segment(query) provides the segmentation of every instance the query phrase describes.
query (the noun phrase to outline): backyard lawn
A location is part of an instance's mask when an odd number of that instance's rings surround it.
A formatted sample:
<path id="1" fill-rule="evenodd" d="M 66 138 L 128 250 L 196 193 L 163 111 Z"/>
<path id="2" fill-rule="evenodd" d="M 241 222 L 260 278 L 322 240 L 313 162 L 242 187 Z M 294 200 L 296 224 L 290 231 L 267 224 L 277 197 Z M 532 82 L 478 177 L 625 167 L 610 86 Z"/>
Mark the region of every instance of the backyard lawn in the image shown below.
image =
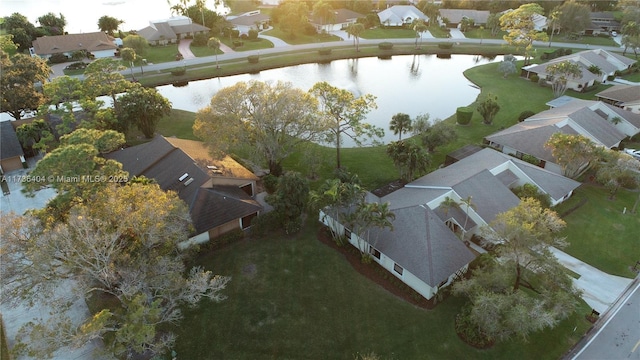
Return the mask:
<path id="1" fill-rule="evenodd" d="M 293 45 L 305 44 L 310 43 L 316 43 L 332 41 L 343 41 L 340 37 L 334 35 L 326 34 L 309 35 L 303 34 L 295 34 L 293 37 L 289 34 L 277 28 L 276 28 L 260 33 L 262 34 L 276 37 L 281 39 L 287 43 Z"/>
<path id="2" fill-rule="evenodd" d="M 171 44 L 164 46 L 151 46 L 147 48 L 146 52 L 142 57 L 147 60 L 147 63 L 151 64 L 168 62 L 175 61 L 175 56 L 179 53 L 177 44 Z"/>
<path id="3" fill-rule="evenodd" d="M 580 208 L 564 217 L 567 226 L 563 234 L 571 244 L 564 250 L 569 254 L 599 269 L 611 274 L 630 278 L 636 275 L 628 268 L 640 260 L 640 207 L 637 214 L 629 213 L 640 193 L 620 189 L 615 200 L 610 200 L 607 191 L 600 186 L 585 184 L 579 188 L 568 202 L 558 207 L 559 214 L 582 201 L 587 201 Z M 622 214 L 626 207 L 628 213 Z"/>
<path id="4" fill-rule="evenodd" d="M 528 342 L 513 340 L 486 350 L 477 350 L 463 343 L 454 332 L 454 318 L 465 300 L 450 297 L 433 310 L 425 310 L 415 307 L 392 295 L 355 271 L 342 255 L 317 240 L 315 221 L 310 220 L 302 233 L 293 237 L 271 236 L 236 243 L 201 257 L 197 262 L 215 273 L 232 276 L 232 280 L 224 293 L 228 298 L 224 302 L 215 304 L 203 302 L 196 310 L 186 311 L 175 349 L 180 359 L 354 359 L 357 354 L 375 353 L 385 359 L 557 359 L 577 341 L 590 325 L 584 318 L 589 309 L 583 302 L 576 313 L 553 330 L 534 334 Z"/>

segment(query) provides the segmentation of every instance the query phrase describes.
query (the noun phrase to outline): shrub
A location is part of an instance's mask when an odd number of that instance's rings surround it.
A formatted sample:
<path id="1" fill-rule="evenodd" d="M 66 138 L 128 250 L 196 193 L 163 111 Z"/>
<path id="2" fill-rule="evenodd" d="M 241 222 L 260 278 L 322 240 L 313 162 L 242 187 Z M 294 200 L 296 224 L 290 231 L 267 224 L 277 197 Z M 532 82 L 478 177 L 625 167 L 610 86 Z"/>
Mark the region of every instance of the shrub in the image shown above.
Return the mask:
<path id="1" fill-rule="evenodd" d="M 255 40 L 257 39 L 259 34 L 257 30 L 253 29 L 250 29 L 248 33 L 247 39 L 248 38 L 250 40 Z"/>
<path id="2" fill-rule="evenodd" d="M 262 179 L 265 189 L 266 190 L 268 194 L 272 194 L 276 191 L 278 184 L 279 178 L 271 174 L 266 174 Z"/>
<path id="3" fill-rule="evenodd" d="M 489 337 L 481 331 L 471 318 L 471 309 L 467 306 L 455 317 L 455 328 L 456 332 L 461 339 L 468 344 L 474 347 L 482 349 L 483 348 L 488 348 L 494 344 L 494 340 Z"/>
<path id="4" fill-rule="evenodd" d="M 265 213 L 257 217 L 252 220 L 251 227 L 250 231 L 252 236 L 263 236 L 274 231 L 278 230 L 281 226 L 282 222 L 279 214 L 273 211 L 271 212 Z"/>
<path id="5" fill-rule="evenodd" d="M 332 49 L 328 48 L 330 49 L 322 49 L 318 50 L 319 55 L 330 55 L 332 51 Z"/>
<path id="6" fill-rule="evenodd" d="M 440 43 L 438 44 L 438 48 L 443 49 L 452 49 L 454 44 L 450 42 L 446 42 L 448 43 Z"/>
<path id="7" fill-rule="evenodd" d="M 175 69 L 171 70 L 171 74 L 174 76 L 180 76 L 185 75 L 186 71 L 186 68 L 182 67 L 180 68 L 173 68 Z"/>
<path id="8" fill-rule="evenodd" d="M 527 118 L 536 114 L 532 111 L 528 110 L 525 111 L 521 112 L 519 116 L 518 117 L 518 122 L 522 122 L 523 121 Z"/>
<path id="9" fill-rule="evenodd" d="M 468 107 L 461 107 L 457 108 L 456 113 L 457 124 L 462 125 L 468 125 L 471 121 L 473 114 L 473 109 L 472 109 Z"/>
<path id="10" fill-rule="evenodd" d="M 52 56 L 48 59 L 49 63 L 54 64 L 63 63 L 68 61 L 69 59 L 67 56 L 61 53 L 57 53 L 52 55 L 50 55 Z"/>
<path id="11" fill-rule="evenodd" d="M 87 65 L 86 63 L 82 62 L 75 62 L 65 67 L 65 69 L 70 70 L 74 70 L 85 69 Z"/>
<path id="12" fill-rule="evenodd" d="M 245 234 L 243 230 L 239 229 L 235 229 L 226 233 L 214 238 L 210 239 L 209 242 L 200 245 L 200 251 L 209 251 L 217 249 L 225 245 L 237 242 L 244 238 Z"/>
<path id="13" fill-rule="evenodd" d="M 235 29 L 231 30 L 231 36 L 234 38 L 238 38 L 240 34 L 239 30 Z"/>
<path id="14" fill-rule="evenodd" d="M 389 42 L 383 42 L 379 44 L 378 45 L 379 49 L 384 50 L 391 50 L 393 48 L 393 44 Z"/>
<path id="15" fill-rule="evenodd" d="M 240 37 L 240 39 L 245 40 L 247 40 L 249 38 L 247 34 L 241 34 Z"/>
<path id="16" fill-rule="evenodd" d="M 255 64 L 259 62 L 259 56 L 257 55 L 251 55 L 247 57 L 249 63 Z"/>
<path id="17" fill-rule="evenodd" d="M 244 45 L 243 41 L 235 40 L 233 42 L 233 46 L 236 47 L 240 47 Z"/>
<path id="18" fill-rule="evenodd" d="M 536 83 L 538 82 L 540 78 L 539 77 L 537 74 L 532 74 L 529 78 L 531 82 L 535 82 Z"/>
<path id="19" fill-rule="evenodd" d="M 199 33 L 194 36 L 194 39 L 191 44 L 192 46 L 201 47 L 207 46 L 208 40 L 208 35 L 204 33 Z"/>

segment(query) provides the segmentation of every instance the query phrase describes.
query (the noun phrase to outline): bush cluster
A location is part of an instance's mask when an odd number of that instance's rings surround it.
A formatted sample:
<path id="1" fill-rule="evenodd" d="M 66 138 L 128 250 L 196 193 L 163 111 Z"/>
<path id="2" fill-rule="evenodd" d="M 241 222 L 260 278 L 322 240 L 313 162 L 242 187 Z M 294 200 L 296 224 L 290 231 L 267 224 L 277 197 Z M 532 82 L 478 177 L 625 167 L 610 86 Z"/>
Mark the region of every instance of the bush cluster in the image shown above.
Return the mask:
<path id="1" fill-rule="evenodd" d="M 319 55 L 330 55 L 332 51 L 332 49 L 328 48 L 330 49 L 322 49 L 318 50 Z"/>
<path id="2" fill-rule="evenodd" d="M 540 57 L 541 60 L 547 60 L 554 59 L 558 57 L 572 54 L 572 49 L 558 48 L 560 49 L 545 51 Z"/>
<path id="3" fill-rule="evenodd" d="M 182 67 L 180 68 L 173 68 L 175 69 L 171 70 L 171 74 L 174 76 L 180 76 L 185 75 L 186 71 L 186 68 Z"/>
<path id="4" fill-rule="evenodd" d="M 527 118 L 532 116 L 536 114 L 534 112 L 530 110 L 526 110 L 526 111 L 521 112 L 519 116 L 518 117 L 518 122 L 522 122 L 523 121 Z"/>
<path id="5" fill-rule="evenodd" d="M 55 53 L 57 54 L 53 54 L 49 57 L 48 62 L 52 64 L 57 64 L 66 62 L 70 59 L 65 54 L 61 53 Z"/>
<path id="6" fill-rule="evenodd" d="M 456 115 L 457 123 L 460 125 L 468 125 L 471 121 L 473 114 L 473 109 L 468 107 L 458 107 L 456 111 Z"/>
<path id="7" fill-rule="evenodd" d="M 378 45 L 379 49 L 384 50 L 391 50 L 393 47 L 393 43 L 387 42 L 383 42 L 379 44 Z"/>
<path id="8" fill-rule="evenodd" d="M 251 55 L 247 57 L 249 63 L 255 64 L 259 62 L 259 56 L 257 55 Z"/>

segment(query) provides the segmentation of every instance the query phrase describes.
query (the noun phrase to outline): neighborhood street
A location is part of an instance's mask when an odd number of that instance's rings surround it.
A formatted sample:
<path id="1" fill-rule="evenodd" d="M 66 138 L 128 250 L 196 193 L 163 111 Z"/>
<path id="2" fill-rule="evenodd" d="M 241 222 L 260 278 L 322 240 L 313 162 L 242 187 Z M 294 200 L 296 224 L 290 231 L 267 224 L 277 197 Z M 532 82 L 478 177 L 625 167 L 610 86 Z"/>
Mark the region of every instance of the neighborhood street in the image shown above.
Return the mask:
<path id="1" fill-rule="evenodd" d="M 637 276 L 633 283 L 614 306 L 608 312 L 604 314 L 595 326 L 568 355 L 563 358 L 567 360 L 626 359 L 640 359 L 640 282 Z"/>

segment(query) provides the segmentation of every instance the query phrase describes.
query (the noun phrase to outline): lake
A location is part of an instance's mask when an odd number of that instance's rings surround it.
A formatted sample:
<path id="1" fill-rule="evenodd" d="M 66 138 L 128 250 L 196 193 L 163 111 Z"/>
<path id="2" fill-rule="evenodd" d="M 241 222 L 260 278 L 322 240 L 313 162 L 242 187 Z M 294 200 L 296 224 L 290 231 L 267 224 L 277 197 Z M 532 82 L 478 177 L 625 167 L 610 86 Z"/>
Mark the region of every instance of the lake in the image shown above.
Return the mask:
<path id="1" fill-rule="evenodd" d="M 157 87 L 160 93 L 171 101 L 174 108 L 192 111 L 196 111 L 208 105 L 211 98 L 218 90 L 241 81 L 257 80 L 262 81 L 289 81 L 296 87 L 306 90 L 310 89 L 316 82 L 326 81 L 334 86 L 349 90 L 357 96 L 368 93 L 377 97 L 376 101 L 378 108 L 368 113 L 366 121 L 385 130 L 385 136 L 382 140 L 387 143 L 398 138 L 388 128 L 392 116 L 400 112 L 408 114 L 413 118 L 421 114 L 429 114 L 432 119 L 444 119 L 455 113 L 457 107 L 468 105 L 475 100 L 480 90 L 463 76 L 463 71 L 476 65 L 502 60 L 502 56 L 492 60 L 472 55 L 452 55 L 450 59 L 441 59 L 433 55 L 405 55 L 386 60 L 370 58 L 339 60 L 326 64 L 308 64 L 263 71 L 257 74 L 246 74 L 191 82 L 185 87 L 175 87 L 170 85 Z M 353 143 L 345 140 L 345 146 L 353 146 Z"/>

